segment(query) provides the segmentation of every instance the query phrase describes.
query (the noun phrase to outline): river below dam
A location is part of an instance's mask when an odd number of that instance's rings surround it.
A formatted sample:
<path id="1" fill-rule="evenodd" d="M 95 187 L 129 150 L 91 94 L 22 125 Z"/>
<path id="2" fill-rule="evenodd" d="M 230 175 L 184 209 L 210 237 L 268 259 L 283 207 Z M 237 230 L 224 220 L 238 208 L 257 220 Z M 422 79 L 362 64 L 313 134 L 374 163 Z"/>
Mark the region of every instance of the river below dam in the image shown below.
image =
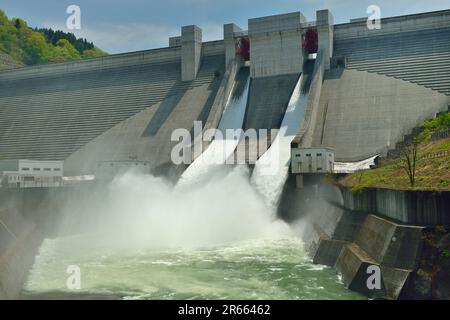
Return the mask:
<path id="1" fill-rule="evenodd" d="M 364 299 L 364 297 L 345 288 L 332 268 L 313 265 L 304 252 L 302 243 L 299 239 L 290 237 L 260 240 L 247 240 L 209 247 L 185 249 L 169 249 L 111 250 L 108 244 L 97 241 L 87 236 L 71 237 L 45 240 L 39 252 L 24 289 L 25 296 L 43 297 L 51 291 L 54 298 L 66 298 L 72 295 L 101 296 L 112 296 L 122 299 L 158 299 L 162 300 L 179 299 L 265 299 L 272 300 L 285 299 L 290 300 L 307 299 Z M 68 290 L 67 281 L 70 275 L 66 273 L 69 266 L 76 266 L 80 271 L 80 290 Z"/>

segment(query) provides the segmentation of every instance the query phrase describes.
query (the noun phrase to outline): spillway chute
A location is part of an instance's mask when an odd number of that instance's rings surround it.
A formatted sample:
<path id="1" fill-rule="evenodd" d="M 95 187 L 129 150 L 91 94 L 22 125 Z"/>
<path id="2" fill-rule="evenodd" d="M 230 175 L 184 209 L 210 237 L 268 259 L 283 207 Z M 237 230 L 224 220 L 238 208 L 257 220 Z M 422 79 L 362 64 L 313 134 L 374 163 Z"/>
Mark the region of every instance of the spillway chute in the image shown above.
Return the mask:
<path id="1" fill-rule="evenodd" d="M 235 150 L 240 141 L 241 137 L 239 133 L 243 126 L 247 104 L 250 84 L 249 69 L 244 66 L 239 72 L 236 78 L 236 82 L 229 98 L 227 102 L 213 140 L 206 150 L 193 162 L 183 174 L 178 182 L 177 187 L 181 187 L 200 183 L 208 179 L 211 175 L 216 167 L 225 164 Z"/>
<path id="2" fill-rule="evenodd" d="M 282 193 L 284 185 L 288 176 L 291 154 L 290 144 L 303 126 L 309 95 L 309 89 L 314 65 L 314 61 L 307 61 L 291 96 L 288 106 L 284 115 L 280 129 L 271 146 L 261 157 L 256 163 L 252 176 L 252 183 L 265 200 L 273 215 L 275 215 Z"/>

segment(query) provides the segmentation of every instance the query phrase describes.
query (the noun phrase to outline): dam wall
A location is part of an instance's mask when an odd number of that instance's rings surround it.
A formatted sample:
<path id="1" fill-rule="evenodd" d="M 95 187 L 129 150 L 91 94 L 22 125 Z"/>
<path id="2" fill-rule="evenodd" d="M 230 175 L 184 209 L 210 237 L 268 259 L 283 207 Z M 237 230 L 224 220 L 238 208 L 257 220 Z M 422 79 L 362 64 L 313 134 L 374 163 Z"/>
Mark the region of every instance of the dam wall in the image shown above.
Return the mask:
<path id="1" fill-rule="evenodd" d="M 316 147 L 329 147 L 335 149 L 336 161 L 359 161 L 379 154 L 385 156 L 389 149 L 393 149 L 397 142 L 401 141 L 404 135 L 434 115 L 448 108 L 450 97 L 428 88 L 402 80 L 363 71 L 344 69 L 340 68 L 331 70 L 325 73 L 321 96 L 318 103 L 316 120 L 313 125 L 314 129 L 312 145 Z"/>
<path id="2" fill-rule="evenodd" d="M 450 10 L 381 19 L 381 30 L 368 30 L 366 20 L 334 25 L 333 32 L 333 49 L 332 68 L 325 72 L 322 89 L 316 111 L 318 115 L 312 126 L 315 127 L 311 145 L 315 147 L 327 147 L 335 149 L 336 161 L 359 161 L 375 155 L 385 156 L 403 137 L 425 120 L 446 109 L 450 103 L 450 84 L 448 72 L 450 47 L 450 34 L 449 30 Z"/>
<path id="3" fill-rule="evenodd" d="M 5 159 L 65 160 L 66 175 L 90 174 L 96 161 L 137 159 L 151 162 L 154 170 L 165 173 L 170 166 L 169 155 L 173 145 L 169 137 L 174 129 L 193 130 L 193 121 L 202 121 L 207 129 L 218 125 L 221 111 L 234 79 L 233 65 L 239 40 L 248 33 L 232 23 L 224 26 L 224 40 L 202 42 L 201 29 L 195 26 L 182 27 L 181 36 L 170 38 L 169 47 L 97 58 L 27 67 L 0 72 L 0 156 Z M 318 28 L 320 53 L 323 57 L 324 70 L 318 65 L 319 77 L 313 81 L 306 123 L 307 132 L 299 132 L 305 146 L 335 148 L 337 161 L 353 161 L 388 152 L 411 129 L 448 106 L 450 85 L 448 74 L 449 33 L 448 28 L 450 10 L 382 19 L 382 30 L 368 31 L 365 21 L 334 25 L 331 11 L 319 10 L 316 22 L 310 22 L 299 12 L 249 20 L 251 95 L 245 125 L 247 129 L 278 129 L 295 79 L 301 73 L 305 53 L 302 46 L 304 32 L 309 28 Z M 328 63 L 330 55 L 334 60 L 345 57 L 344 68 Z"/>
<path id="4" fill-rule="evenodd" d="M 439 11 L 431 12 L 407 15 L 404 16 L 381 18 L 381 29 L 377 29 L 369 30 L 367 27 L 367 19 L 362 20 L 364 21 L 339 24 L 334 25 L 334 35 L 335 41 L 338 41 L 351 38 L 355 38 L 405 32 L 412 31 L 416 31 L 448 27 L 450 23 L 450 10 Z"/>
<path id="5" fill-rule="evenodd" d="M 223 40 L 202 43 L 201 29 L 195 26 L 182 27 L 183 36 L 177 42 L 172 39 L 170 47 L 108 56 L 99 58 L 47 64 L 0 72 L 0 158 L 6 159 L 65 160 L 65 176 L 92 174 L 97 161 L 134 159 L 151 162 L 152 170 L 157 173 L 178 172 L 185 168 L 170 166 L 170 152 L 174 144 L 169 137 L 175 129 L 193 130 L 194 122 L 199 120 L 207 128 L 217 125 L 220 119 L 220 110 L 233 85 L 236 67 L 229 72 L 225 68 L 225 44 Z"/>
<path id="6" fill-rule="evenodd" d="M 64 74 L 98 70 L 144 64 L 153 64 L 175 62 L 181 62 L 181 45 L 164 48 L 139 51 L 134 52 L 110 55 L 104 57 L 84 59 L 82 60 L 43 64 L 34 66 L 30 66 L 8 70 L 5 70 L 0 73 L 0 81 L 11 80 L 35 78 L 43 77 L 51 75 L 59 75 Z M 208 56 L 222 54 L 224 53 L 224 44 L 223 40 L 219 40 L 202 43 L 201 52 L 203 56 Z"/>

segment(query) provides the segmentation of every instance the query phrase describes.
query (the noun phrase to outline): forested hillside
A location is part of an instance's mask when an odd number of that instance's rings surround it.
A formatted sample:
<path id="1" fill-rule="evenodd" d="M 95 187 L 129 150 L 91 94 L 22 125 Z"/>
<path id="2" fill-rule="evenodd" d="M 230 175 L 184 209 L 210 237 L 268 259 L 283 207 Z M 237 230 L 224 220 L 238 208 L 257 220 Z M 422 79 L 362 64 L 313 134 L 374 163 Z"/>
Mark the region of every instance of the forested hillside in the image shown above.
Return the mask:
<path id="1" fill-rule="evenodd" d="M 25 21 L 19 18 L 8 19 L 4 11 L 0 10 L 0 69 L 15 67 L 25 65 L 33 65 L 42 63 L 64 61 L 103 56 L 107 54 L 98 48 L 91 42 L 89 42 L 85 39 L 78 39 L 74 34 L 50 29 L 33 29 L 29 27 Z"/>

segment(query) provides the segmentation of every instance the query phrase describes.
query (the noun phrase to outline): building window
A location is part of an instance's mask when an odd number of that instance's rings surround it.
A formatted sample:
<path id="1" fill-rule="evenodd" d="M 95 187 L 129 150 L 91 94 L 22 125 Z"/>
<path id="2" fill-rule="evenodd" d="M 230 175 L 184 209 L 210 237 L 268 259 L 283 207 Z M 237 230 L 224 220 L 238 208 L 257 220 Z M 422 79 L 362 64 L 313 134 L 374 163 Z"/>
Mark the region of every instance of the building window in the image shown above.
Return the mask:
<path id="1" fill-rule="evenodd" d="M 41 171 L 41 169 L 39 168 L 33 168 L 33 171 Z"/>
<path id="2" fill-rule="evenodd" d="M 306 157 L 311 157 L 311 154 L 306 154 Z"/>
<path id="3" fill-rule="evenodd" d="M 54 171 L 61 171 L 61 168 L 54 168 Z"/>
<path id="4" fill-rule="evenodd" d="M 44 168 L 44 171 L 51 171 L 51 169 L 49 168 Z"/>
<path id="5" fill-rule="evenodd" d="M 22 171 L 30 171 L 30 168 L 22 168 Z"/>
<path id="6" fill-rule="evenodd" d="M 322 153 L 317 153 L 317 157 L 322 157 Z"/>

